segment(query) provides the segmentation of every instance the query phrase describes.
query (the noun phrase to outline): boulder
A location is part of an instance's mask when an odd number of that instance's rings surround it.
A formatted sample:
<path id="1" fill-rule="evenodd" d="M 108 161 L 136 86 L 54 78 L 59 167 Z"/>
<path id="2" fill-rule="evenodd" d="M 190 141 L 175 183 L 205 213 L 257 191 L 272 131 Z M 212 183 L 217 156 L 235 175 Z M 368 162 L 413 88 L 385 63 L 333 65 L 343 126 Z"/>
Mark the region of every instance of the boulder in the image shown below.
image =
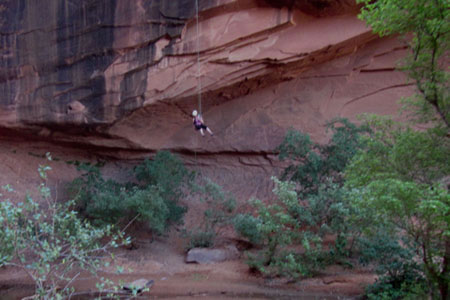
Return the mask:
<path id="1" fill-rule="evenodd" d="M 141 293 L 144 289 L 152 287 L 154 283 L 154 280 L 150 280 L 141 278 L 130 283 L 128 283 L 123 286 L 123 290 L 130 292 L 136 291 L 137 293 Z"/>
<path id="2" fill-rule="evenodd" d="M 189 250 L 186 256 L 186 263 L 194 263 L 205 264 L 214 263 L 237 259 L 239 256 L 239 252 L 235 246 L 229 246 L 225 248 L 216 249 L 202 248 L 194 248 Z"/>

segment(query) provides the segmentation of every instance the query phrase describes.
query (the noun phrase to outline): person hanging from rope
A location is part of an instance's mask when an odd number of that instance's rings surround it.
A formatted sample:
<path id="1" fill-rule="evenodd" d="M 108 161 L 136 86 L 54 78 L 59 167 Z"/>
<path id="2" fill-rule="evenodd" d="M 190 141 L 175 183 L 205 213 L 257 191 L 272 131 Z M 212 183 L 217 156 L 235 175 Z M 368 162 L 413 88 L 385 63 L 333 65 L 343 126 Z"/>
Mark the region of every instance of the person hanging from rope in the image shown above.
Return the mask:
<path id="1" fill-rule="evenodd" d="M 199 113 L 198 115 L 197 109 L 192 112 L 193 119 L 193 123 L 196 130 L 200 132 L 202 136 L 205 136 L 203 130 L 205 129 L 210 135 L 214 135 L 210 128 L 205 125 L 202 117 Z"/>

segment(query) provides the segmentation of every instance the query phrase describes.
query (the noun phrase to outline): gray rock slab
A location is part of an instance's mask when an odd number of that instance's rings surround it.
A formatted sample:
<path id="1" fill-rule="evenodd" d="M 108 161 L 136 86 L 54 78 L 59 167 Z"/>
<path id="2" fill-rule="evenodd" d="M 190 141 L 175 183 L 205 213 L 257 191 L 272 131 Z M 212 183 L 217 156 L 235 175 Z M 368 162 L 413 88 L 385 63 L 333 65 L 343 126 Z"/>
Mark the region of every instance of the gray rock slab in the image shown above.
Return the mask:
<path id="1" fill-rule="evenodd" d="M 133 292 L 131 291 L 136 290 L 138 294 L 139 293 L 141 292 L 146 288 L 150 288 L 154 283 L 154 281 L 152 280 L 144 279 L 142 278 L 126 284 L 123 286 L 123 290 Z"/>
<path id="2" fill-rule="evenodd" d="M 195 263 L 204 264 L 221 262 L 229 260 L 237 259 L 239 256 L 239 252 L 235 246 L 229 246 L 225 248 L 216 249 L 202 248 L 194 248 L 189 250 L 186 256 L 186 263 Z"/>

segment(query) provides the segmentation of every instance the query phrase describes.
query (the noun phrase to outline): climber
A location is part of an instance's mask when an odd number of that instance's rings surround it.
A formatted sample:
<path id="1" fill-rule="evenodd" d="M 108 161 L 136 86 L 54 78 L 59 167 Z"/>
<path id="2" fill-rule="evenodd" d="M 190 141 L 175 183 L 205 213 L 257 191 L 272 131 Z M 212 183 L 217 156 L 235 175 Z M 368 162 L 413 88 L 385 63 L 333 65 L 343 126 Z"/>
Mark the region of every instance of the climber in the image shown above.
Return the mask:
<path id="1" fill-rule="evenodd" d="M 210 128 L 206 126 L 203 122 L 203 119 L 201 115 L 195 110 L 192 113 L 193 119 L 193 123 L 196 130 L 199 130 L 202 136 L 205 136 L 203 130 L 204 129 L 211 135 L 213 135 L 213 133 L 210 129 Z"/>

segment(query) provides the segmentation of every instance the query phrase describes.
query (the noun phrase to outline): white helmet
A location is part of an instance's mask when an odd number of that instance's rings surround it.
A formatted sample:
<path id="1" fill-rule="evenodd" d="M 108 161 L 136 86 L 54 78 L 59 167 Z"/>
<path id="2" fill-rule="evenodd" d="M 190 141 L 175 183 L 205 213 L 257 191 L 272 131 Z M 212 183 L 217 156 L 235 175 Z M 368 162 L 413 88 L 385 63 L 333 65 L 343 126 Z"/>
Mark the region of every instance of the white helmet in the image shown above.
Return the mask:
<path id="1" fill-rule="evenodd" d="M 197 109 L 196 111 L 195 109 L 192 113 L 192 116 L 195 117 L 198 115 Z"/>

